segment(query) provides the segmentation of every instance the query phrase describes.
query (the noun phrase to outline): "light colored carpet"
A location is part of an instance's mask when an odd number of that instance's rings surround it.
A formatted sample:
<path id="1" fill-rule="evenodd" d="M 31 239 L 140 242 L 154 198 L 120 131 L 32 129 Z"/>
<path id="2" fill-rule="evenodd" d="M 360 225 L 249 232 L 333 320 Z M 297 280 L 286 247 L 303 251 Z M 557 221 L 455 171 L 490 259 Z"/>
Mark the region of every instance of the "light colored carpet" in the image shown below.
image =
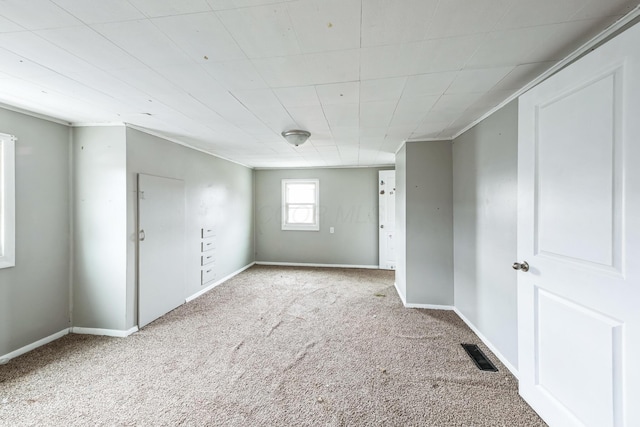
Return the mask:
<path id="1" fill-rule="evenodd" d="M 201 297 L 177 309 L 126 339 L 76 335 L 67 336 L 0 366 L 0 424 L 4 426 L 44 425 L 237 426 L 532 426 L 545 425 L 517 394 L 517 381 L 453 312 L 403 308 L 393 286 L 393 272 L 372 270 L 254 267 Z M 477 343 L 500 369 L 497 373 L 479 371 L 460 346 L 461 342 Z"/>

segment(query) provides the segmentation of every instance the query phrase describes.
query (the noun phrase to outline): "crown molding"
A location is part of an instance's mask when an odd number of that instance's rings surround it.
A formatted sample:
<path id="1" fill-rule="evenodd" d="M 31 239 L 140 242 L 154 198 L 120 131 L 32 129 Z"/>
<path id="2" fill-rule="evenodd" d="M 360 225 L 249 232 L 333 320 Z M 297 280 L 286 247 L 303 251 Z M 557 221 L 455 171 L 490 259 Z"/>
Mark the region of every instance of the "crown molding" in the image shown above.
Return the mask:
<path id="1" fill-rule="evenodd" d="M 640 17 L 640 4 L 625 15 L 600 33 L 589 40 L 553 66 L 510 96 L 499 104 L 477 119 L 466 126 L 452 137 L 451 140 L 455 139 L 484 120 L 503 107 L 550 77 L 576 61 L 589 52 L 616 35 L 626 29 L 627 26 Z"/>

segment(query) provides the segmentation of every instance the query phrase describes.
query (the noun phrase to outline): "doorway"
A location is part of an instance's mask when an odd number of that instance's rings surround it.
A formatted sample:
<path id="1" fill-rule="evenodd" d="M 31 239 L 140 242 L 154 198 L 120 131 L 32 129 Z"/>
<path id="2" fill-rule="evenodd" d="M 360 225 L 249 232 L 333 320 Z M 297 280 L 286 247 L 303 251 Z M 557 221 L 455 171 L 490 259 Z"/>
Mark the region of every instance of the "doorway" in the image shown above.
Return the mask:
<path id="1" fill-rule="evenodd" d="M 379 269 L 395 270 L 396 266 L 396 252 L 394 236 L 395 230 L 395 195 L 396 191 L 395 174 L 395 170 L 387 170 L 383 171 L 379 171 L 378 190 L 379 194 Z"/>

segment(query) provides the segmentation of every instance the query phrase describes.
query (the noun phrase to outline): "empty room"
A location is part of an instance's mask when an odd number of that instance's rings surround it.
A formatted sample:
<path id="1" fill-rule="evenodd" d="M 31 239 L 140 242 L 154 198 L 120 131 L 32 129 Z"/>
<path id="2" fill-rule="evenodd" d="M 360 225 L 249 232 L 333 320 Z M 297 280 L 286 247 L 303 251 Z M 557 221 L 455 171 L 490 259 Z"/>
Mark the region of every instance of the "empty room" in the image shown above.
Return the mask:
<path id="1" fill-rule="evenodd" d="M 0 5 L 0 426 L 372 426 L 638 426 L 640 418 L 640 297 L 640 105 L 640 0 L 1 0 Z"/>

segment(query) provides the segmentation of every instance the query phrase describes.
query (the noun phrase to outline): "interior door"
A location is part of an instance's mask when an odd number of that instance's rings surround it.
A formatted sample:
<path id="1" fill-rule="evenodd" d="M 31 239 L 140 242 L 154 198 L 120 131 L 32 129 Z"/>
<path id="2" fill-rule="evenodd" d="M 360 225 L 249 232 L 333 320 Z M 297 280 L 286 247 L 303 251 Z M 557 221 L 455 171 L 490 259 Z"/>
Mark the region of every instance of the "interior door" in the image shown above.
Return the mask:
<path id="1" fill-rule="evenodd" d="M 138 247 L 138 324 L 141 328 L 185 302 L 184 278 L 185 224 L 185 200 L 184 181 L 142 174 L 138 174 L 138 222 L 139 226 Z"/>
<path id="2" fill-rule="evenodd" d="M 395 270 L 396 264 L 394 235 L 395 229 L 395 170 L 379 171 L 379 269 Z"/>
<path id="3" fill-rule="evenodd" d="M 640 426 L 640 230 L 640 61 L 640 26 L 636 25 L 522 96 L 519 105 L 518 198 L 518 264 L 518 317 L 520 394 L 552 426 Z"/>

